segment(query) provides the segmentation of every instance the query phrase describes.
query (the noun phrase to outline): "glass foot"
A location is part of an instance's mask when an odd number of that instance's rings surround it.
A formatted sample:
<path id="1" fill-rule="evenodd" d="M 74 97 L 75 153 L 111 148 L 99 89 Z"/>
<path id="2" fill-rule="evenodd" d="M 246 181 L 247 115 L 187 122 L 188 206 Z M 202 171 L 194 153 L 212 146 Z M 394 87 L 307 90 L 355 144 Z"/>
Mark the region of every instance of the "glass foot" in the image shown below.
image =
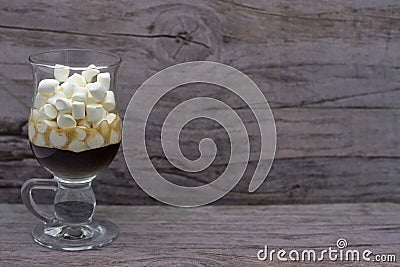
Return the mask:
<path id="1" fill-rule="evenodd" d="M 119 232 L 117 226 L 111 222 L 106 220 L 98 221 L 92 220 L 91 223 L 83 225 L 65 225 L 57 224 L 47 225 L 40 223 L 36 225 L 32 232 L 32 236 L 34 241 L 45 247 L 58 250 L 73 251 L 88 250 L 102 247 L 111 243 L 117 239 Z"/>

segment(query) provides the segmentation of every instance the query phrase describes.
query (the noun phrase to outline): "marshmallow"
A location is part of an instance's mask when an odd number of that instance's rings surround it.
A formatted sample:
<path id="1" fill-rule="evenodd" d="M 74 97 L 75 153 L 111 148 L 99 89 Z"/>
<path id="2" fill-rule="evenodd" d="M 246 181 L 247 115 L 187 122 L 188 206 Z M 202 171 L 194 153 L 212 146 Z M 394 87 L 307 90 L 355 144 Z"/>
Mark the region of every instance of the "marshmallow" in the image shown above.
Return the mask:
<path id="1" fill-rule="evenodd" d="M 53 79 L 44 79 L 40 81 L 38 87 L 38 92 L 43 95 L 48 96 L 53 95 L 56 90 L 56 89 L 59 84 L 59 83 L 57 80 Z"/>
<path id="2" fill-rule="evenodd" d="M 99 132 L 100 132 L 102 136 L 108 136 L 110 133 L 110 127 L 107 121 L 107 120 L 104 119 L 99 122 L 94 124 L 94 128 L 97 128 Z"/>
<path id="3" fill-rule="evenodd" d="M 89 149 L 93 149 L 112 144 L 118 144 L 121 140 L 121 121 L 117 113 L 109 117 L 114 118 L 111 126 L 105 118 L 96 123 L 89 123 L 85 119 L 79 120 L 79 123 L 87 122 L 89 127 L 81 126 L 70 127 L 65 129 L 59 129 L 60 122 L 63 117 L 73 119 L 70 114 L 60 113 L 57 119 L 58 124 L 54 121 L 48 120 L 34 121 L 30 120 L 28 124 L 28 130 L 29 140 L 35 145 L 39 146 L 69 150 L 73 152 L 78 152 L 85 151 Z"/>
<path id="4" fill-rule="evenodd" d="M 88 94 L 88 96 L 86 104 L 98 104 L 98 100 L 97 102 L 89 91 Z"/>
<path id="5" fill-rule="evenodd" d="M 100 104 L 89 104 L 91 105 L 87 105 L 87 121 L 90 122 L 97 122 L 101 120 L 105 115 L 103 106 Z"/>
<path id="6" fill-rule="evenodd" d="M 46 132 L 48 128 L 57 128 L 58 126 L 56 122 L 54 121 L 44 120 L 36 123 L 36 127 L 39 133 L 44 133 Z"/>
<path id="7" fill-rule="evenodd" d="M 101 73 L 97 75 L 97 82 L 99 82 L 104 86 L 106 90 L 109 90 L 110 86 L 111 77 L 109 72 L 104 72 L 106 73 Z"/>
<path id="8" fill-rule="evenodd" d="M 86 134 L 85 127 L 79 126 L 75 128 L 76 139 L 80 141 L 82 141 L 86 138 Z"/>
<path id="9" fill-rule="evenodd" d="M 106 96 L 102 103 L 105 110 L 109 112 L 113 111 L 115 109 L 116 105 L 115 99 L 113 91 L 107 91 L 106 94 Z"/>
<path id="10" fill-rule="evenodd" d="M 61 99 L 57 99 L 55 105 L 56 109 L 65 113 L 70 113 L 72 109 L 72 104 L 70 99 L 66 98 L 59 98 Z"/>
<path id="11" fill-rule="evenodd" d="M 121 142 L 121 120 L 117 114 L 113 113 L 116 108 L 116 102 L 114 92 L 110 91 L 111 81 L 111 75 L 109 72 L 101 73 L 95 65 L 90 65 L 79 74 L 75 73 L 68 77 L 70 71 L 70 67 L 56 64 L 54 70 L 54 75 L 55 79 L 45 79 L 39 82 L 38 87 L 38 93 L 35 97 L 28 125 L 28 135 L 31 142 L 36 145 L 69 150 L 75 152 L 79 152 L 104 146 L 111 144 L 115 144 Z"/>
<path id="12" fill-rule="evenodd" d="M 76 101 L 73 101 L 72 104 L 72 115 L 74 119 L 84 119 L 85 117 L 85 103 Z"/>
<path id="13" fill-rule="evenodd" d="M 39 110 L 40 115 L 39 113 L 40 118 L 47 119 L 53 119 L 57 117 L 57 110 L 50 104 L 44 104 Z"/>
<path id="14" fill-rule="evenodd" d="M 100 147 L 104 144 L 104 140 L 103 136 L 98 133 L 97 131 L 93 130 L 91 131 L 89 131 L 89 133 L 86 139 L 86 142 L 89 147 L 93 149 L 93 148 L 97 148 Z"/>
<path id="15" fill-rule="evenodd" d="M 59 99 L 66 99 L 66 97 L 64 93 L 62 92 L 56 91 L 58 92 L 55 92 L 52 96 L 48 98 L 47 103 L 52 104 L 50 105 L 56 106 L 56 101 Z"/>
<path id="16" fill-rule="evenodd" d="M 61 86 L 63 90 L 63 93 L 67 96 L 65 97 L 71 98 L 75 88 L 75 85 L 69 82 L 64 82 Z"/>
<path id="17" fill-rule="evenodd" d="M 40 146 L 45 146 L 46 144 L 46 142 L 43 134 L 38 133 L 36 136 L 36 140 L 34 142 L 35 145 Z"/>
<path id="18" fill-rule="evenodd" d="M 52 146 L 58 148 L 62 148 L 67 143 L 68 139 L 66 135 L 64 133 L 56 131 L 57 130 L 52 130 L 50 133 L 49 139 Z"/>
<path id="19" fill-rule="evenodd" d="M 33 124 L 29 124 L 28 129 L 28 134 L 29 140 L 33 141 L 34 135 L 35 137 L 36 132 L 35 128 Z"/>
<path id="20" fill-rule="evenodd" d="M 116 114 L 112 113 L 110 113 L 106 115 L 105 118 L 110 125 L 116 118 L 117 117 Z"/>
<path id="21" fill-rule="evenodd" d="M 68 66 L 60 65 L 61 64 L 56 64 L 54 70 L 54 76 L 58 81 L 63 82 L 67 80 L 70 71 Z"/>
<path id="22" fill-rule="evenodd" d="M 67 114 L 60 114 L 57 118 L 57 123 L 59 128 L 63 129 L 67 128 L 71 128 L 76 127 L 76 122 L 74 118 L 71 115 Z"/>
<path id="23" fill-rule="evenodd" d="M 87 67 L 90 68 L 90 69 L 82 71 L 82 75 L 85 79 L 87 83 L 90 83 L 94 77 L 100 73 L 100 72 L 96 67 L 96 66 L 92 64 Z"/>
<path id="24" fill-rule="evenodd" d="M 119 142 L 120 140 L 119 141 L 119 136 L 118 132 L 117 132 L 114 130 L 112 130 L 110 136 L 110 144 L 115 144 Z"/>
<path id="25" fill-rule="evenodd" d="M 72 151 L 77 153 L 80 152 L 81 152 L 87 149 L 87 145 L 84 143 L 86 142 L 78 141 L 75 140 L 73 141 L 69 144 L 68 149 Z"/>
<path id="26" fill-rule="evenodd" d="M 31 115 L 30 119 L 34 121 L 38 120 L 38 119 L 40 115 L 38 110 L 36 109 L 32 109 L 31 111 Z"/>
<path id="27" fill-rule="evenodd" d="M 73 84 L 77 86 L 82 87 L 86 86 L 86 82 L 85 78 L 81 75 L 77 73 L 75 73 L 67 79 L 66 82 Z"/>
<path id="28" fill-rule="evenodd" d="M 106 88 L 99 82 L 94 82 L 96 83 L 90 83 L 86 86 L 89 91 L 94 99 L 99 102 L 103 100 L 106 96 L 106 92 L 107 92 Z"/>
<path id="29" fill-rule="evenodd" d="M 91 124 L 88 122 L 86 118 L 85 119 L 79 120 L 78 125 L 83 127 L 90 128 L 91 128 Z"/>
<path id="30" fill-rule="evenodd" d="M 35 98 L 34 101 L 34 106 L 37 110 L 38 109 L 45 104 L 46 104 L 48 97 L 46 96 L 44 96 L 38 93 Z"/>
<path id="31" fill-rule="evenodd" d="M 71 101 L 78 101 L 85 102 L 87 101 L 88 93 L 87 89 L 84 87 L 75 87 L 75 89 L 71 99 L 73 100 Z"/>

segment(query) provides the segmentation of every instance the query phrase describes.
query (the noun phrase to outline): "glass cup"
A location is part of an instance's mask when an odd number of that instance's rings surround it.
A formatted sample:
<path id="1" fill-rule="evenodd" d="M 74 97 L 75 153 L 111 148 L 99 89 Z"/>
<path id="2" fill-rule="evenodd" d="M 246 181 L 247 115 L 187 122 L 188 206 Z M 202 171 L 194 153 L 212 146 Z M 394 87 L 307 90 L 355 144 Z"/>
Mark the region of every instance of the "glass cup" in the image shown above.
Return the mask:
<path id="1" fill-rule="evenodd" d="M 96 203 L 95 197 L 91 184 L 96 175 L 112 162 L 120 146 L 122 129 L 122 121 L 118 112 L 116 100 L 116 75 L 121 62 L 121 57 L 110 53 L 80 49 L 65 49 L 46 52 L 30 56 L 29 60 L 32 66 L 34 82 L 34 91 L 33 102 L 28 123 L 28 135 L 32 151 L 41 165 L 53 175 L 54 179 L 31 179 L 25 182 L 21 190 L 22 200 L 30 212 L 42 221 L 32 231 L 33 240 L 48 248 L 73 251 L 97 248 L 109 244 L 118 237 L 118 228 L 108 220 L 98 221 L 93 219 Z M 54 214 L 48 214 L 39 208 L 33 199 L 32 192 L 36 189 L 47 189 L 56 191 L 54 202 Z"/>

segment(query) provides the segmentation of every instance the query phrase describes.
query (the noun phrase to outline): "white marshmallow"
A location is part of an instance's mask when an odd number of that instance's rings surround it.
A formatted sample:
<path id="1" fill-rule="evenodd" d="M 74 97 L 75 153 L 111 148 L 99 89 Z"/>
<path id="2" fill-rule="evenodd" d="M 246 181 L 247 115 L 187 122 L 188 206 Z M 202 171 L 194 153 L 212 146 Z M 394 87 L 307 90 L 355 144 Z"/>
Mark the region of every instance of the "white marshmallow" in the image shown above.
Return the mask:
<path id="1" fill-rule="evenodd" d="M 36 123 L 36 127 L 38 131 L 38 132 L 43 133 L 45 133 L 47 129 L 47 124 L 43 121 L 47 121 L 48 120 L 44 120 Z"/>
<path id="2" fill-rule="evenodd" d="M 102 103 L 105 110 L 109 112 L 110 112 L 114 110 L 116 106 L 115 97 L 113 91 L 107 91 L 106 94 L 106 96 Z"/>
<path id="3" fill-rule="evenodd" d="M 74 140 L 74 141 L 71 142 L 68 147 L 69 150 L 78 153 L 76 152 L 81 152 L 87 149 L 87 146 L 85 142 L 79 141 Z"/>
<path id="4" fill-rule="evenodd" d="M 107 120 L 104 119 L 99 122 L 94 124 L 94 128 L 97 128 L 99 132 L 100 132 L 102 136 L 108 136 L 110 133 L 110 128 L 108 123 Z"/>
<path id="5" fill-rule="evenodd" d="M 43 135 L 39 133 L 39 134 L 36 135 L 36 139 L 33 143 L 38 146 L 44 146 L 46 145 L 46 141 L 45 140 L 44 135 Z"/>
<path id="6" fill-rule="evenodd" d="M 36 109 L 32 109 L 31 112 L 31 117 L 30 119 L 34 121 L 37 121 L 40 115 L 39 116 L 39 111 Z"/>
<path id="7" fill-rule="evenodd" d="M 85 103 L 77 101 L 73 101 L 72 104 L 72 115 L 74 118 L 75 119 L 81 119 L 85 118 Z"/>
<path id="8" fill-rule="evenodd" d="M 106 88 L 99 82 L 94 82 L 96 83 L 90 83 L 86 86 L 89 91 L 94 99 L 99 102 L 103 100 L 106 96 L 106 92 L 107 92 Z"/>
<path id="9" fill-rule="evenodd" d="M 74 118 L 71 115 L 67 114 L 60 114 L 57 118 L 57 123 L 59 128 L 63 129 L 67 128 L 71 128 L 76 127 L 76 122 Z"/>
<path id="10" fill-rule="evenodd" d="M 94 77 L 100 73 L 100 72 L 96 67 L 96 66 L 92 64 L 87 67 L 90 69 L 82 71 L 82 75 L 85 79 L 87 83 L 90 83 Z"/>
<path id="11" fill-rule="evenodd" d="M 94 130 L 95 131 L 91 131 L 86 139 L 86 142 L 89 147 L 93 149 L 93 148 L 97 148 L 102 146 L 104 144 L 104 140 L 103 136 L 98 133 Z"/>
<path id="12" fill-rule="evenodd" d="M 98 100 L 97 102 L 89 91 L 88 94 L 88 96 L 86 104 L 98 104 Z"/>
<path id="13" fill-rule="evenodd" d="M 119 142 L 120 140 L 119 141 L 119 136 L 118 132 L 117 132 L 114 130 L 112 130 L 110 136 L 110 144 L 115 144 Z"/>
<path id="14" fill-rule="evenodd" d="M 36 123 L 36 127 L 39 133 L 44 133 L 46 132 L 48 128 L 57 128 L 58 126 L 56 122 L 54 121 L 44 120 Z"/>
<path id="15" fill-rule="evenodd" d="M 106 73 L 101 73 L 97 75 L 97 82 L 99 82 L 104 86 L 106 90 L 109 90 L 110 87 L 111 77 L 109 72 L 104 72 Z"/>
<path id="16" fill-rule="evenodd" d="M 89 104 L 91 105 L 87 105 L 87 121 L 90 122 L 97 122 L 101 120 L 105 115 L 103 106 L 100 104 Z"/>
<path id="17" fill-rule="evenodd" d="M 48 97 L 46 96 L 44 96 L 39 93 L 38 93 L 35 98 L 34 101 L 34 106 L 37 110 L 38 109 L 44 105 L 45 104 L 46 104 Z"/>
<path id="18" fill-rule="evenodd" d="M 86 86 L 86 82 L 85 78 L 81 75 L 77 73 L 75 73 L 67 79 L 66 82 L 73 84 L 77 86 L 82 87 Z"/>
<path id="19" fill-rule="evenodd" d="M 54 70 L 54 76 L 58 81 L 63 82 L 67 80 L 70 71 L 68 66 L 60 65 L 61 64 L 56 64 Z"/>
<path id="20" fill-rule="evenodd" d="M 48 96 L 53 95 L 56 90 L 56 89 L 59 84 L 59 83 L 57 80 L 53 79 L 44 79 L 40 81 L 38 87 L 38 92 L 43 95 Z"/>
<path id="21" fill-rule="evenodd" d="M 33 124 L 29 124 L 28 129 L 28 134 L 29 140 L 33 141 L 34 135 L 35 137 L 36 132 L 35 128 Z"/>
<path id="22" fill-rule="evenodd" d="M 86 138 L 86 133 L 85 128 L 81 126 L 77 126 L 75 129 L 76 137 L 77 140 L 82 141 Z"/>
<path id="23" fill-rule="evenodd" d="M 44 104 L 39 110 L 39 114 L 40 118 L 46 119 L 50 119 L 51 120 L 57 117 L 57 110 L 50 104 Z"/>
<path id="24" fill-rule="evenodd" d="M 87 101 L 88 93 L 87 89 L 84 87 L 75 87 L 75 89 L 71 99 L 73 100 L 71 101 L 76 101 L 85 102 Z"/>
<path id="25" fill-rule="evenodd" d="M 110 113 L 106 115 L 105 118 L 107 120 L 108 124 L 111 124 L 116 118 L 116 114 L 112 113 Z"/>
<path id="26" fill-rule="evenodd" d="M 55 92 L 52 96 L 48 98 L 47 103 L 52 104 L 50 105 L 56 106 L 56 101 L 59 99 L 66 99 L 66 97 L 64 93 L 59 91 Z"/>
<path id="27" fill-rule="evenodd" d="M 71 98 L 75 88 L 75 85 L 69 82 L 64 82 L 61 86 L 63 90 L 63 93 L 67 96 L 65 97 Z"/>
<path id="28" fill-rule="evenodd" d="M 72 110 L 72 103 L 70 99 L 66 98 L 59 98 L 61 99 L 57 99 L 55 105 L 56 109 L 65 113 L 70 113 Z"/>
<path id="29" fill-rule="evenodd" d="M 67 143 L 68 139 L 66 135 L 64 133 L 60 132 L 58 133 L 57 131 L 53 130 L 50 133 L 49 139 L 52 146 L 58 148 L 62 148 Z"/>

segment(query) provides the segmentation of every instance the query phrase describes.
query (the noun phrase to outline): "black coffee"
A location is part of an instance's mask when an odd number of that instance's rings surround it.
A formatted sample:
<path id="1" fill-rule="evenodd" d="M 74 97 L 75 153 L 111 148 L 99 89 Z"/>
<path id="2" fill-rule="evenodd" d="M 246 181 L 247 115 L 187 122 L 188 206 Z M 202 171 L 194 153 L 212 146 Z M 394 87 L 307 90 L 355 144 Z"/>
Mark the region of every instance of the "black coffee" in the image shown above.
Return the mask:
<path id="1" fill-rule="evenodd" d="M 93 176 L 97 174 L 111 163 L 119 149 L 120 143 L 109 145 L 107 146 L 76 153 L 71 151 L 52 148 L 41 147 L 30 143 L 33 153 L 41 165 L 55 175 L 64 178 L 85 178 Z"/>

